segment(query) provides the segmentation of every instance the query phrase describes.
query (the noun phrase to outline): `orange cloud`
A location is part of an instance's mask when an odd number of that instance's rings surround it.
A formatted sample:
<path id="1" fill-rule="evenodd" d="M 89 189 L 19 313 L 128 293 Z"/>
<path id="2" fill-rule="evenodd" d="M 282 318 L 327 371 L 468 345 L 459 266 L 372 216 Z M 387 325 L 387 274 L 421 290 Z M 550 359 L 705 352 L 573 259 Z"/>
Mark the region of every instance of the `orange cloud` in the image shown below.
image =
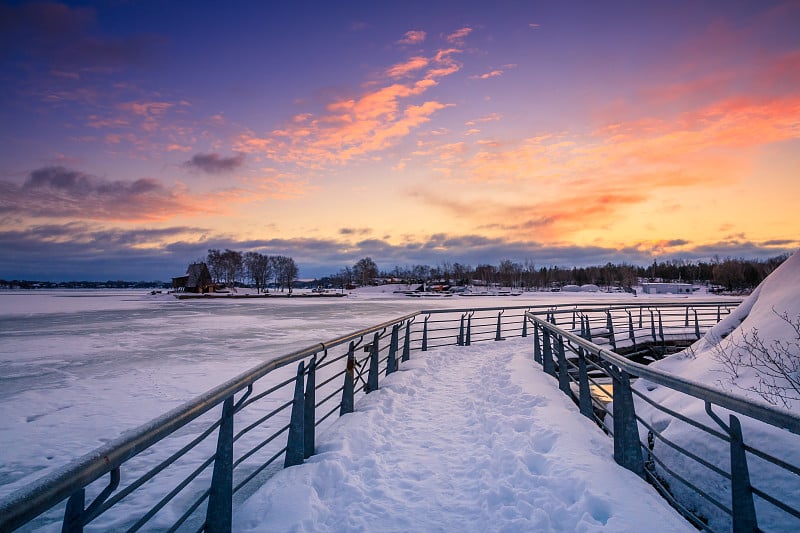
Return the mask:
<path id="1" fill-rule="evenodd" d="M 439 83 L 438 79 L 458 71 L 461 67 L 451 56 L 461 51 L 455 47 L 437 51 L 432 57 L 417 56 L 389 68 L 386 73 L 391 79 L 413 77 L 409 80 L 381 86 L 367 84 L 368 90 L 353 98 L 334 101 L 327 104 L 320 115 L 305 113 L 296 115 L 281 128 L 273 131 L 268 135 L 260 136 L 248 131 L 240 135 L 234 147 L 236 151 L 264 156 L 276 162 L 298 165 L 308 169 L 321 169 L 328 164 L 339 164 L 387 149 L 422 125 L 428 122 L 433 114 L 451 105 L 431 100 L 418 104 L 408 101 L 420 96 Z"/>
<path id="2" fill-rule="evenodd" d="M 416 56 L 403 63 L 396 64 L 387 71 L 387 76 L 394 78 L 404 77 L 415 71 L 424 68 L 429 64 L 430 60 L 424 57 Z"/>
<path id="3" fill-rule="evenodd" d="M 438 158 L 435 141 L 414 153 L 415 157 L 435 157 L 428 169 L 459 183 L 459 199 L 423 198 L 429 203 L 455 214 L 485 221 L 485 228 L 503 232 L 535 229 L 538 235 L 551 239 L 590 229 L 600 229 L 629 208 L 658 198 L 661 191 L 734 183 L 747 175 L 755 149 L 770 143 L 800 138 L 800 96 L 790 96 L 779 99 L 735 98 L 723 100 L 683 114 L 673 121 L 650 119 L 612 123 L 589 134 L 563 133 L 531 137 L 519 142 L 478 139 L 453 151 L 446 142 L 438 146 L 443 156 Z M 491 203 L 481 192 L 486 184 L 491 184 L 493 196 Z M 517 203 L 517 197 L 525 197 L 525 203 Z"/>

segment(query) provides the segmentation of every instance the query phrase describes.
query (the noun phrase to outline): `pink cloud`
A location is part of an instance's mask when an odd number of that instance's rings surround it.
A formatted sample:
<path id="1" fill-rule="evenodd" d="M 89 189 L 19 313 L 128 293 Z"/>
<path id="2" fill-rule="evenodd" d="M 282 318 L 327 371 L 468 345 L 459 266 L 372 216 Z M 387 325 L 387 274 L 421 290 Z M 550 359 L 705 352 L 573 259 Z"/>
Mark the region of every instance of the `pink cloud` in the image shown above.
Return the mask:
<path id="1" fill-rule="evenodd" d="M 132 101 L 119 104 L 117 107 L 122 110 L 127 111 L 140 116 L 159 116 L 165 114 L 170 108 L 174 107 L 175 104 L 167 102 L 140 102 Z"/>
<path id="2" fill-rule="evenodd" d="M 419 44 L 425 41 L 427 35 L 425 31 L 417 30 L 410 30 L 404 34 L 404 38 L 396 42 L 399 44 L 410 45 L 414 45 Z"/>
<path id="3" fill-rule="evenodd" d="M 452 44 L 463 45 L 464 41 L 469 34 L 473 31 L 471 27 L 464 27 L 446 36 L 446 41 Z"/>
<path id="4" fill-rule="evenodd" d="M 480 123 L 492 122 L 502 120 L 503 116 L 501 113 L 492 113 L 485 115 L 476 119 L 471 120 L 465 123 L 466 126 L 473 126 Z"/>
<path id="5" fill-rule="evenodd" d="M 498 69 L 496 69 L 480 75 L 471 76 L 472 79 L 488 79 L 501 76 L 504 72 L 505 71 Z"/>

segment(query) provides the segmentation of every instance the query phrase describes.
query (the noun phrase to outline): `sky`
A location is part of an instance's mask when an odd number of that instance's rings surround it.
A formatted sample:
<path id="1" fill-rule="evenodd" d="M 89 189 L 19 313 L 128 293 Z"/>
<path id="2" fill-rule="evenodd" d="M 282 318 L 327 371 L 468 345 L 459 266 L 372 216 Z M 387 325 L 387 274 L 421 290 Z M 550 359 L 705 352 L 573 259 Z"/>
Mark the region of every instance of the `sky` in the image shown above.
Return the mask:
<path id="1" fill-rule="evenodd" d="M 529 262 L 539 267 L 724 257 L 764 258 L 795 251 L 800 245 L 800 6 L 800 2 L 493 2 L 171 2 L 109 0 L 96 2 L 0 2 L 0 279 L 170 279 L 214 247 L 293 256 L 303 278 L 329 274 L 370 255 L 384 271 L 411 264 Z"/>

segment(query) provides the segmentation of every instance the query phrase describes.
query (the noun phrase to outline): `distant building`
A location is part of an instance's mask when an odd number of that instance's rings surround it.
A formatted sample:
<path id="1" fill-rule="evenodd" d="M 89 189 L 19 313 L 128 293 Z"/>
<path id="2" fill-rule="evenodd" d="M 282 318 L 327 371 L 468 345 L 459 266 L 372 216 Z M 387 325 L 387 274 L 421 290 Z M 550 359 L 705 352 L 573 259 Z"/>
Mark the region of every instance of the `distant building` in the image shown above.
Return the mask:
<path id="1" fill-rule="evenodd" d="M 690 294 L 694 292 L 692 284 L 680 283 L 642 283 L 642 290 L 644 294 Z"/>
<path id="2" fill-rule="evenodd" d="M 188 267 L 185 275 L 172 278 L 172 288 L 178 292 L 206 293 L 214 291 L 214 285 L 206 263 L 191 263 Z"/>

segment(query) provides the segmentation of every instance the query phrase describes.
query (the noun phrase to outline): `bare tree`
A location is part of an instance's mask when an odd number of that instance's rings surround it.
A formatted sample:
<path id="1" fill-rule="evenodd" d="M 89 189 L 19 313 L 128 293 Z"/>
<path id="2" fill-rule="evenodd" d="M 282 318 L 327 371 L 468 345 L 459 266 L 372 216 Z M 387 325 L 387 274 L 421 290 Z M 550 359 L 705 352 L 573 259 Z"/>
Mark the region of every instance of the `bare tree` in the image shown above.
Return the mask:
<path id="1" fill-rule="evenodd" d="M 234 287 L 236 282 L 244 275 L 244 266 L 242 253 L 234 250 L 226 249 L 220 256 L 222 272 L 222 279 L 228 287 Z"/>
<path id="2" fill-rule="evenodd" d="M 257 292 L 267 291 L 267 286 L 268 280 L 272 277 L 273 269 L 273 262 L 270 257 L 256 252 L 247 252 L 244 256 L 244 261 L 248 276 L 256 287 Z"/>
<path id="3" fill-rule="evenodd" d="M 224 270 L 223 265 L 222 255 L 219 249 L 209 249 L 206 260 L 207 265 L 211 276 L 214 283 L 220 283 L 222 282 Z"/>
<path id="4" fill-rule="evenodd" d="M 376 264 L 371 257 L 366 257 L 361 259 L 353 266 L 352 271 L 355 278 L 362 286 L 367 285 L 370 280 L 378 276 L 378 269 Z"/>
<path id="5" fill-rule="evenodd" d="M 291 257 L 280 256 L 273 257 L 274 272 L 276 280 L 282 291 L 284 286 L 288 288 L 289 295 L 292 291 L 292 284 L 297 278 L 299 270 L 295 262 Z"/>
<path id="6" fill-rule="evenodd" d="M 773 309 L 774 314 L 789 327 L 791 333 L 782 339 L 775 339 L 769 342 L 762 338 L 757 327 L 736 337 L 730 336 L 731 349 L 724 349 L 718 344 L 712 357 L 723 366 L 723 372 L 727 374 L 727 379 L 719 382 L 723 387 L 727 385 L 754 393 L 772 405 L 781 405 L 789 409 L 792 403 L 800 400 L 800 315 L 791 318 L 787 312 L 779 313 Z M 738 381 L 744 371 L 754 374 L 756 381 L 755 385 L 743 386 L 739 385 Z"/>

